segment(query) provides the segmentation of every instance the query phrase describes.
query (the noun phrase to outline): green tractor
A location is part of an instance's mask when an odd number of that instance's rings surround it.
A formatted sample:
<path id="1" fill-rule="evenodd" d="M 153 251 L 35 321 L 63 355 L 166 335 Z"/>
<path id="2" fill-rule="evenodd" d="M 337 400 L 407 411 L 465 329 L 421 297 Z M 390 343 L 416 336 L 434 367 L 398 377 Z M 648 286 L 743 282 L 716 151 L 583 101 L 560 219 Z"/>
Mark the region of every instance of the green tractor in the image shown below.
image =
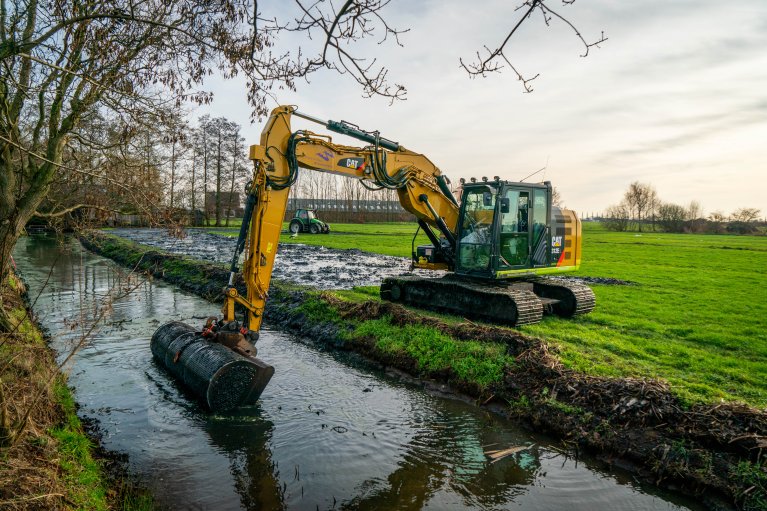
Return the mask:
<path id="1" fill-rule="evenodd" d="M 293 234 L 297 234 L 300 232 L 308 232 L 314 234 L 320 234 L 318 233 L 328 234 L 330 231 L 329 225 L 317 218 L 315 210 L 301 209 L 297 209 L 289 225 L 289 231 Z"/>

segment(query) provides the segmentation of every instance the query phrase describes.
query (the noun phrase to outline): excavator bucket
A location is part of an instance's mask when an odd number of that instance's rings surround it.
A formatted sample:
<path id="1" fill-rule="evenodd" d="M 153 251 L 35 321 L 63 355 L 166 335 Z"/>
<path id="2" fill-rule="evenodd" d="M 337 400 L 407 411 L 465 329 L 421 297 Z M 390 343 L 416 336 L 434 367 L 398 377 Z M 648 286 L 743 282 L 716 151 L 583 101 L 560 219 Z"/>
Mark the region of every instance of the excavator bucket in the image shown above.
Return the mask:
<path id="1" fill-rule="evenodd" d="M 151 350 L 156 361 L 168 371 L 203 402 L 208 409 L 215 412 L 230 410 L 255 403 L 274 374 L 274 368 L 257 358 L 240 354 L 218 342 L 208 340 L 192 327 L 181 322 L 174 321 L 165 324 L 158 328 L 151 339 Z"/>

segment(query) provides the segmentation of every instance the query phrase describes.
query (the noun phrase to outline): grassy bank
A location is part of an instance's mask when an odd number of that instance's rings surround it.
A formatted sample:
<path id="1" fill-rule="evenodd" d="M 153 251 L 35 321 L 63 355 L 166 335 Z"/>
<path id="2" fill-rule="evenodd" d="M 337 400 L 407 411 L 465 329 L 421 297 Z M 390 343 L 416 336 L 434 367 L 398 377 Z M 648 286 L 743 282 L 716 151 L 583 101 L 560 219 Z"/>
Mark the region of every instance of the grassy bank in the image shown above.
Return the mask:
<path id="1" fill-rule="evenodd" d="M 319 292 L 276 281 L 271 289 L 265 319 L 327 347 L 358 352 L 384 365 L 395 367 L 416 376 L 447 382 L 482 402 L 504 403 L 508 413 L 537 431 L 548 433 L 573 446 L 600 453 L 659 485 L 672 486 L 698 496 L 719 495 L 745 509 L 763 509 L 767 502 L 767 462 L 761 451 L 767 437 L 767 413 L 739 404 L 686 403 L 663 381 L 592 375 L 566 367 L 559 356 L 558 347 L 519 331 L 427 314 L 374 298 L 366 288 L 345 292 Z M 223 287 L 229 273 L 221 266 L 163 253 L 111 236 L 97 236 L 84 242 L 88 247 L 124 263 L 139 260 L 138 267 L 199 294 L 215 299 L 207 290 Z M 210 287 L 199 286 L 200 274 L 210 280 Z M 189 278 L 185 278 L 179 268 L 189 268 Z"/>
<path id="2" fill-rule="evenodd" d="M 520 331 L 543 338 L 560 350 L 559 356 L 566 367 L 597 376 L 661 378 L 671 383 L 675 392 L 687 402 L 741 401 L 757 407 L 767 407 L 767 332 L 764 327 L 767 316 L 767 277 L 767 237 L 720 235 L 686 235 L 655 233 L 617 233 L 606 231 L 598 224 L 584 224 L 584 252 L 581 270 L 573 275 L 615 278 L 635 282 L 636 286 L 593 285 L 598 307 L 590 315 L 571 321 L 548 316 L 538 325 L 522 327 Z M 377 253 L 409 257 L 414 224 L 334 224 L 330 235 L 301 234 L 295 239 L 283 234 L 281 242 L 320 245 L 336 248 L 358 248 Z M 375 299 L 378 290 L 368 289 L 357 296 Z"/>
<path id="3" fill-rule="evenodd" d="M 66 383 L 65 376 L 59 373 L 52 353 L 39 329 L 30 319 L 22 297 L 24 285 L 11 274 L 5 286 L 0 286 L 3 307 L 8 311 L 14 324 L 12 333 L 0 334 L 0 442 L 0 509 L 50 509 L 105 510 L 109 509 L 140 510 L 154 509 L 153 498 L 124 481 L 119 473 L 107 472 L 108 461 L 102 457 L 91 439 L 85 434 L 83 425 L 77 415 L 75 401 Z"/>

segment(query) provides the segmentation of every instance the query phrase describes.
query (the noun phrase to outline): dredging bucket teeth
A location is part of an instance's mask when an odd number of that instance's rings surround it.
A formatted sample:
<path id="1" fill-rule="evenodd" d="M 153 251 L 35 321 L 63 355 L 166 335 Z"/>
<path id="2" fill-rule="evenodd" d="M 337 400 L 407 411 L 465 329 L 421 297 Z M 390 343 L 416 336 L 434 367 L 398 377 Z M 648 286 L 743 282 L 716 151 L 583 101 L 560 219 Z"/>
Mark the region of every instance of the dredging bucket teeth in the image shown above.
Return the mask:
<path id="1" fill-rule="evenodd" d="M 195 395 L 212 411 L 225 411 L 252 404 L 256 402 L 274 374 L 274 368 L 257 358 L 242 355 L 219 343 L 207 340 L 191 326 L 181 322 L 173 321 L 163 325 L 156 330 L 151 339 L 151 350 L 156 361 Z"/>

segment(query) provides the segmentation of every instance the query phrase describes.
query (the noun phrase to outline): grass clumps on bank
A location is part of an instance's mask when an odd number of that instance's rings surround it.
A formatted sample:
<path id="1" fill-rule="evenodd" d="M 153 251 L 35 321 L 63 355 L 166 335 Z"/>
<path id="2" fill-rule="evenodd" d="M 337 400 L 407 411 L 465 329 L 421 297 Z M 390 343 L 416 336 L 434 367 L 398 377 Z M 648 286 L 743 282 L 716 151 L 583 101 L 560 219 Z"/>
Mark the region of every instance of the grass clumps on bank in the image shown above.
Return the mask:
<path id="1" fill-rule="evenodd" d="M 473 395 L 482 395 L 502 384 L 505 372 L 515 362 L 504 340 L 470 339 L 471 334 L 457 336 L 449 330 L 402 313 L 403 309 L 400 305 L 356 299 L 360 297 L 371 297 L 364 292 L 319 292 L 280 282 L 273 282 L 265 318 L 274 324 L 299 329 L 308 325 L 320 325 L 319 330 L 308 332 L 308 336 L 340 348 L 361 352 L 376 360 L 403 370 L 417 376 L 445 381 Z"/>
<path id="2" fill-rule="evenodd" d="M 11 319 L 11 332 L 0 333 L 0 509 L 17 510 L 106 510 L 110 509 L 139 510 L 155 509 L 153 500 L 149 494 L 136 488 L 117 474 L 107 473 L 106 462 L 97 451 L 96 446 L 86 434 L 78 416 L 74 399 L 41 332 L 30 318 L 22 298 L 24 284 L 12 274 L 0 289 L 3 307 Z"/>
<path id="3" fill-rule="evenodd" d="M 418 325 L 399 326 L 392 323 L 391 315 L 386 315 L 378 319 L 361 321 L 350 334 L 352 339 L 369 338 L 375 340 L 377 349 L 387 354 L 412 358 L 418 370 L 426 374 L 441 374 L 449 378 L 452 374 L 460 383 L 476 385 L 482 391 L 502 381 L 505 365 L 513 364 L 514 358 L 507 356 L 507 346 L 496 343 L 487 343 L 475 341 L 459 341 L 430 326 Z"/>
<path id="4" fill-rule="evenodd" d="M 743 490 L 736 496 L 744 502 L 743 509 L 747 511 L 767 510 L 767 461 L 756 463 L 749 461 L 743 461 L 738 464 L 736 476 L 740 481 Z"/>

